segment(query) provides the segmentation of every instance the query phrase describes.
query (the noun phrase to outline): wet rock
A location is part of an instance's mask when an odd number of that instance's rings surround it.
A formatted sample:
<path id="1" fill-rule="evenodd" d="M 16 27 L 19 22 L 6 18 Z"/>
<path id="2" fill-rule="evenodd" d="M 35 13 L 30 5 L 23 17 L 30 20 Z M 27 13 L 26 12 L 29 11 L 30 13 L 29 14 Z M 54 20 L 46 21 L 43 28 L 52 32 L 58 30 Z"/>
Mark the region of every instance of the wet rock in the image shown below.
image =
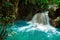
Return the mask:
<path id="1" fill-rule="evenodd" d="M 59 20 L 56 18 L 60 16 L 60 8 L 57 8 L 56 11 L 50 10 L 50 13 L 49 11 L 48 15 L 50 19 L 50 24 L 55 27 L 58 28 L 60 28 L 60 21 L 59 24 L 57 20 Z"/>

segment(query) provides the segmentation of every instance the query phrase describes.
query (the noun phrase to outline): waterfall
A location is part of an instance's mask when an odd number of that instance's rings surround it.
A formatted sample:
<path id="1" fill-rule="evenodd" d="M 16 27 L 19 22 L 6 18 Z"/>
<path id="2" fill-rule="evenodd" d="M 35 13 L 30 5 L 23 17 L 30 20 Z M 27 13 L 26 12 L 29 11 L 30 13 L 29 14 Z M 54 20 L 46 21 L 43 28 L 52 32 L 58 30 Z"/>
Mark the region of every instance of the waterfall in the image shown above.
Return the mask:
<path id="1" fill-rule="evenodd" d="M 36 23 L 46 25 L 48 25 L 46 24 L 50 25 L 49 21 L 48 12 L 50 11 L 46 11 L 41 13 L 36 13 L 36 15 L 34 15 L 34 16 L 31 21 L 33 22 L 31 23 Z"/>

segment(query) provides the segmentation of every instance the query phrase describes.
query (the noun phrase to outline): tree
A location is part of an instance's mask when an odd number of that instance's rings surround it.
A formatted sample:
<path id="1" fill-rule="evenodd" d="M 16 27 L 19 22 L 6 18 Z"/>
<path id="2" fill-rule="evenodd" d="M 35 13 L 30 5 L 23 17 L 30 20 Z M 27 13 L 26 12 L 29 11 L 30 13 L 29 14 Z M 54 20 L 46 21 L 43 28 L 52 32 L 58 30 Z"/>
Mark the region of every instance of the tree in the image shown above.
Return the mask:
<path id="1" fill-rule="evenodd" d="M 0 0 L 0 40 L 5 40 L 5 39 L 8 34 L 7 25 L 11 26 L 14 21 L 16 18 L 17 13 L 18 9 L 18 4 L 19 0 Z"/>

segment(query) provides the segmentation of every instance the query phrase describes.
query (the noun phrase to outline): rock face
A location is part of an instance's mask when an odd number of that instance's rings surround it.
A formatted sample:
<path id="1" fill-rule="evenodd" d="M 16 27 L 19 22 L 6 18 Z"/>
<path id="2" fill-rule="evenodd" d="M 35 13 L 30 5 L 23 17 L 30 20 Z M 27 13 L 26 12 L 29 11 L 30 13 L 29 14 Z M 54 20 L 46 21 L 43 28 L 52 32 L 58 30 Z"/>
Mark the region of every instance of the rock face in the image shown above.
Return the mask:
<path id="1" fill-rule="evenodd" d="M 56 11 L 50 10 L 49 14 L 48 12 L 48 17 L 49 15 L 51 25 L 57 28 L 60 28 L 59 22 L 58 24 L 57 21 L 57 17 L 59 17 L 60 15 L 60 8 L 57 8 Z"/>
<path id="2" fill-rule="evenodd" d="M 18 9 L 18 15 L 16 19 L 17 20 L 27 20 L 27 21 L 31 20 L 34 15 L 35 15 L 37 10 L 38 10 L 38 6 L 37 8 L 36 5 L 31 4 L 25 5 L 25 2 L 23 0 L 19 0 L 19 9 L 18 7 L 19 11 Z"/>
<path id="3" fill-rule="evenodd" d="M 55 14 L 57 17 L 60 16 L 60 8 L 58 8 L 57 10 L 56 8 Z"/>

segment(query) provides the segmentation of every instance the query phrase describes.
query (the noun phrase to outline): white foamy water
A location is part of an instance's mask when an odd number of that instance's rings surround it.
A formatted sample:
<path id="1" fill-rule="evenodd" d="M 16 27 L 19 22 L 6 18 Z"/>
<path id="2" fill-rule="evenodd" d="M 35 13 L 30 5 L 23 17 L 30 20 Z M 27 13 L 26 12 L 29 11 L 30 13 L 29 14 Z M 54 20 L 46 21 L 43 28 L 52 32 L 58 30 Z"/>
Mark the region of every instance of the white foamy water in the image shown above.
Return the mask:
<path id="1" fill-rule="evenodd" d="M 33 17 L 31 21 L 27 22 L 28 23 L 31 25 L 23 27 L 18 28 L 18 31 L 22 31 L 26 29 L 29 29 L 25 31 L 28 31 L 26 32 L 33 30 L 38 30 L 43 31 L 47 33 L 50 31 L 53 33 L 56 33 L 60 34 L 60 32 L 55 30 L 57 29 L 53 27 L 52 27 L 49 22 L 48 11 L 42 13 L 38 13 Z M 38 18 L 37 19 L 37 17 L 38 17 Z M 39 22 L 40 22 L 40 23 L 39 24 Z"/>

